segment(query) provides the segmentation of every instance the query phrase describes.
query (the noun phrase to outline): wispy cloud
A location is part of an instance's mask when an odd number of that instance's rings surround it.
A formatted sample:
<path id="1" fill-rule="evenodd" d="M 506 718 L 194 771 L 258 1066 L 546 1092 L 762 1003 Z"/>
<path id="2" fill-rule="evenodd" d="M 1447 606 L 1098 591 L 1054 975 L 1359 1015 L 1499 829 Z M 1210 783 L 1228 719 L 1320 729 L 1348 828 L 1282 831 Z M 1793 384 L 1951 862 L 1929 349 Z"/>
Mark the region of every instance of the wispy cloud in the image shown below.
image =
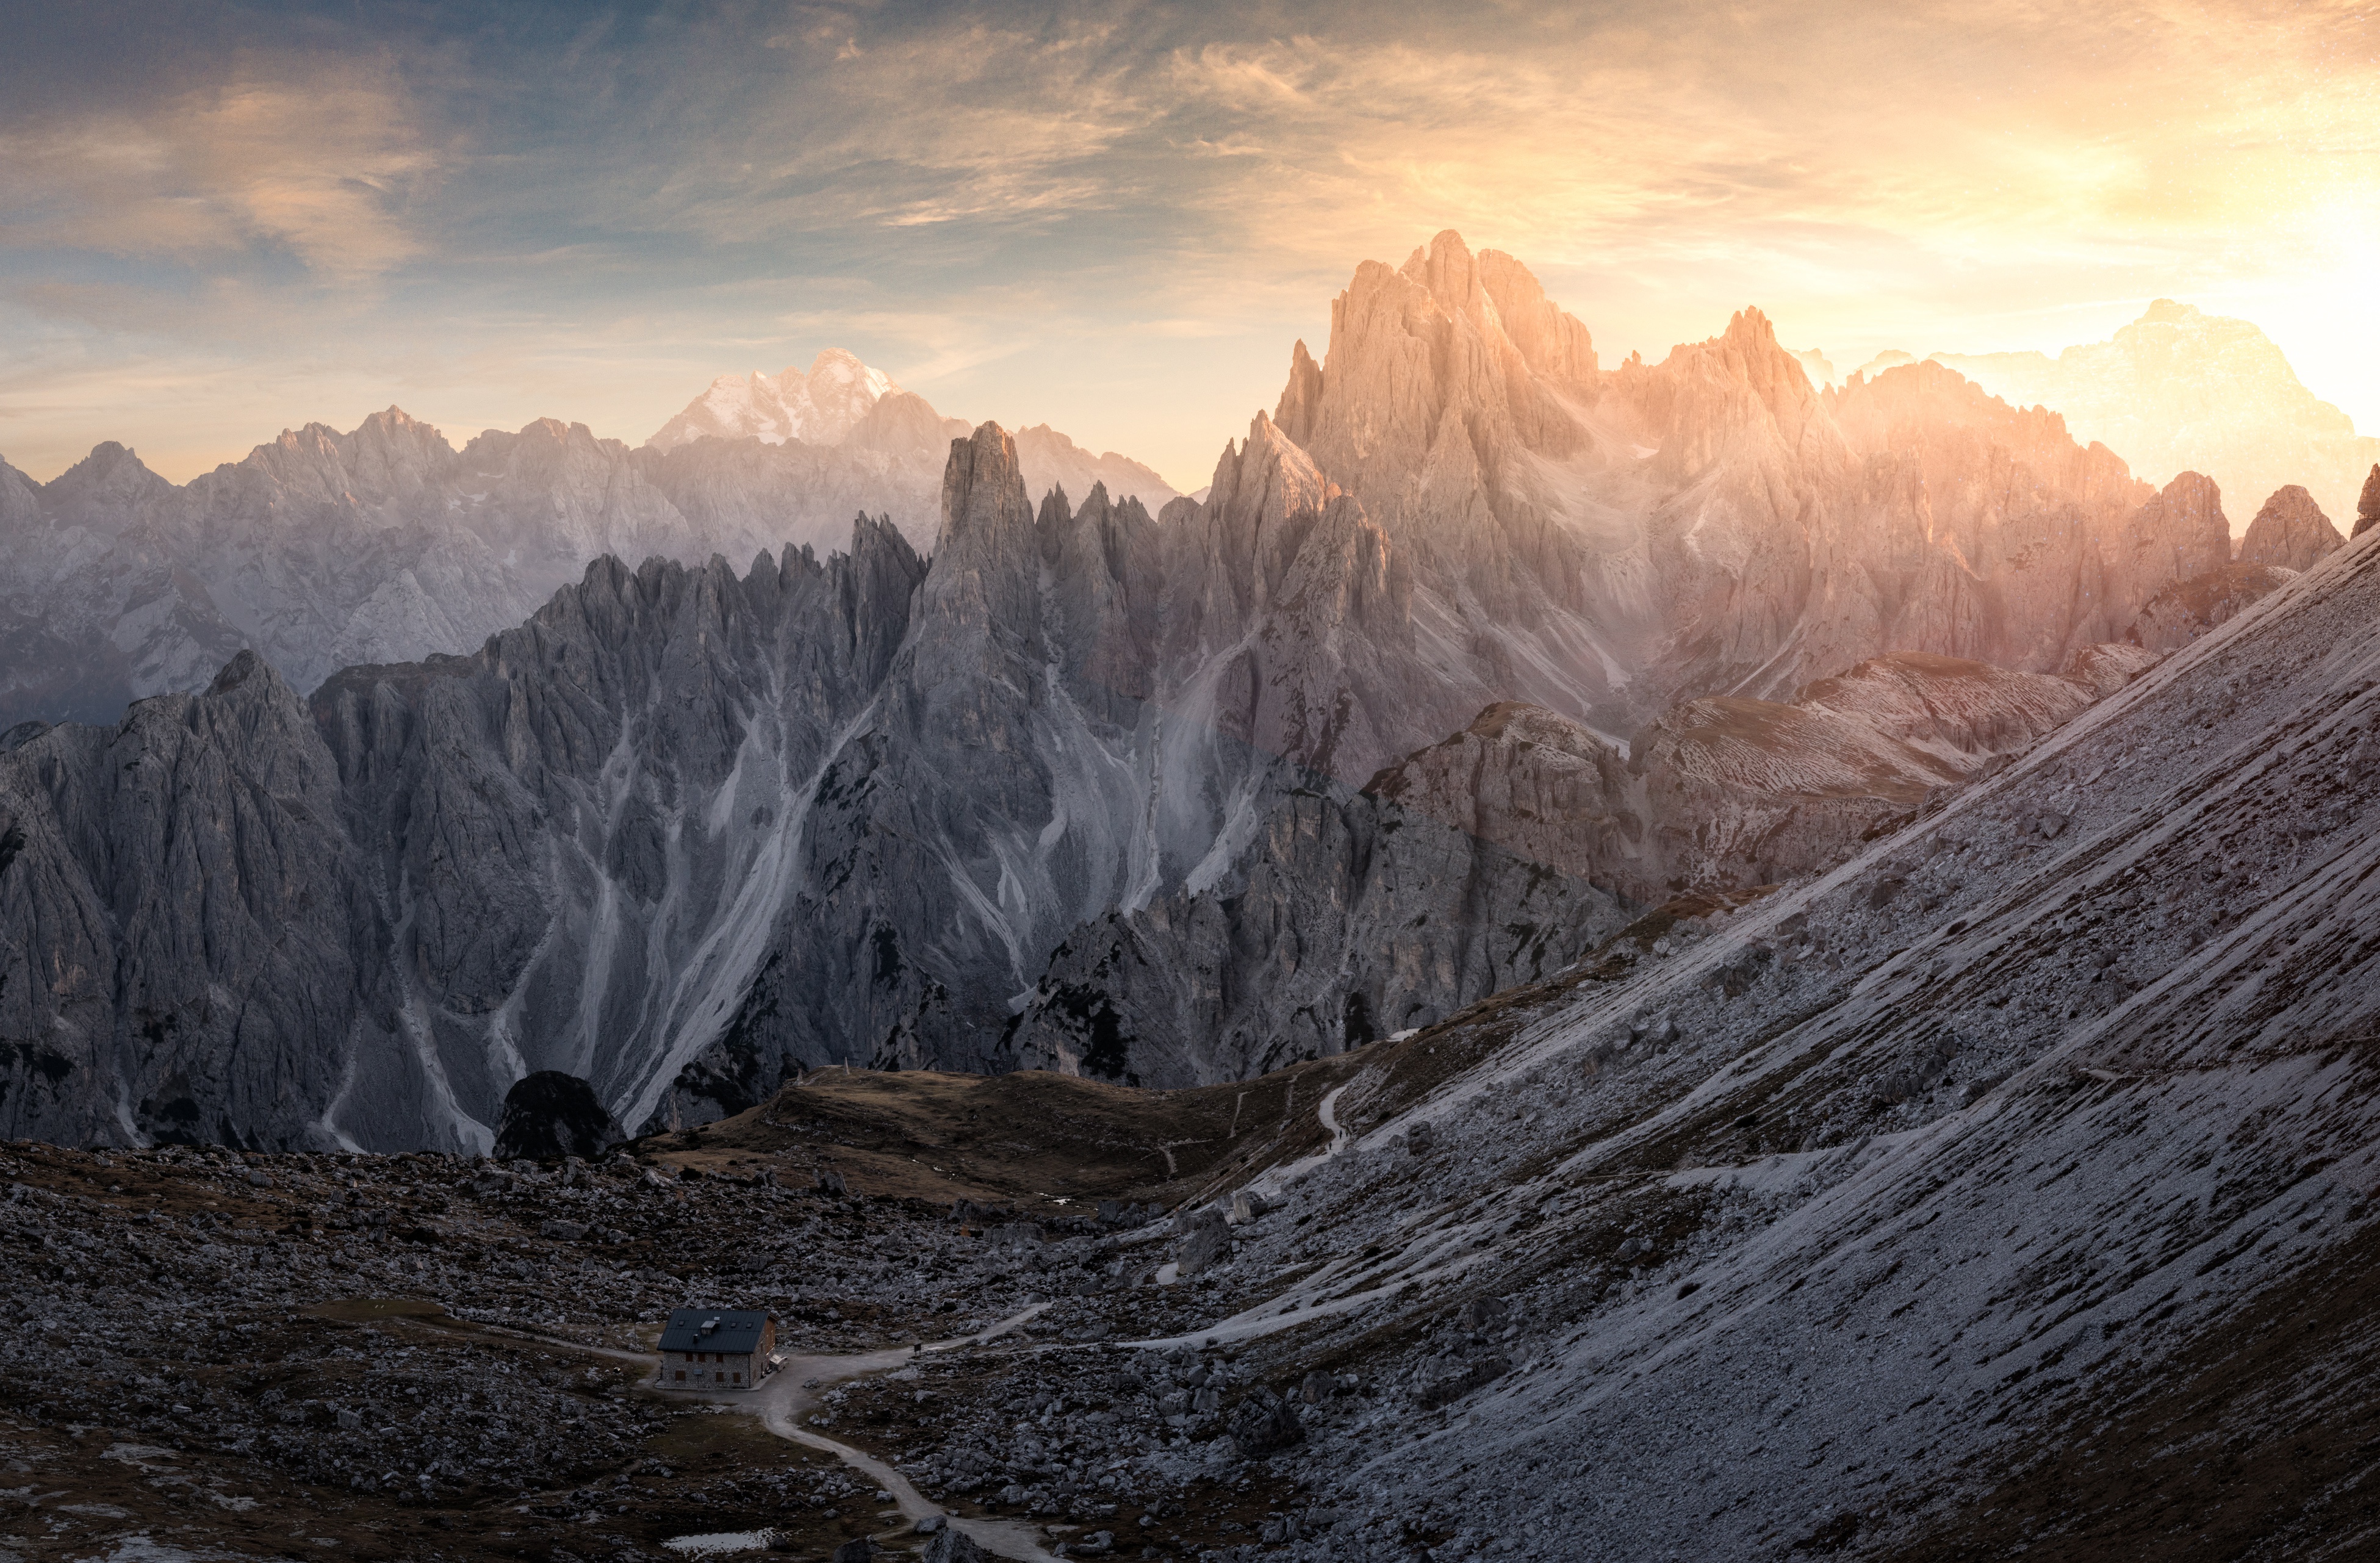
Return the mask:
<path id="1" fill-rule="evenodd" d="M 210 269 L 249 259 L 286 258 L 314 279 L 342 285 L 378 277 L 421 253 L 425 246 L 407 217 L 431 188 L 439 166 L 401 91 L 360 69 L 264 67 L 141 111 L 120 106 L 0 130 L 0 246 L 167 259 Z"/>

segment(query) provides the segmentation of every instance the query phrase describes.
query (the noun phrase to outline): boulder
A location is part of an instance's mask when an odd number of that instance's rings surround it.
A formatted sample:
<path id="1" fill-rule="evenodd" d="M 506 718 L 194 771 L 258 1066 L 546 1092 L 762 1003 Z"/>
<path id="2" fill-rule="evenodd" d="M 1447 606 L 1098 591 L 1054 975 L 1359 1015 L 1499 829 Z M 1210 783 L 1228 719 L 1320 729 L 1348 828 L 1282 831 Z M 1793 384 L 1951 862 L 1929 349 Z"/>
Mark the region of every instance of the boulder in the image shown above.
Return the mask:
<path id="1" fill-rule="evenodd" d="M 1227 1428 L 1234 1446 L 1243 1458 L 1255 1458 L 1279 1451 L 1303 1441 L 1305 1436 L 1294 1405 L 1266 1387 L 1253 1389 L 1232 1412 Z"/>
<path id="2" fill-rule="evenodd" d="M 923 1563 L 989 1563 L 990 1555 L 965 1533 L 953 1526 L 938 1531 L 922 1553 Z"/>
<path id="3" fill-rule="evenodd" d="M 1425 1409 L 1432 1409 L 1448 1404 L 1491 1382 L 1511 1370 L 1512 1363 L 1500 1354 L 1492 1352 L 1474 1359 L 1448 1363 L 1442 1372 L 1424 1383 L 1416 1391 L 1416 1402 Z"/>
<path id="4" fill-rule="evenodd" d="M 553 1158 L 569 1156 L 598 1157 L 628 1137 L 586 1080 L 559 1071 L 540 1071 L 521 1078 L 506 1094 L 493 1154 L 498 1157 Z"/>
<path id="5" fill-rule="evenodd" d="M 1200 1212 L 1194 1218 L 1177 1254 L 1178 1276 L 1186 1278 L 1203 1271 L 1229 1255 L 1231 1249 L 1230 1227 L 1221 1212 L 1209 1208 Z"/>
<path id="6" fill-rule="evenodd" d="M 2380 464 L 2375 464 L 2362 491 L 2357 508 L 2357 520 L 2350 537 L 2358 537 L 2380 524 Z"/>
<path id="7" fill-rule="evenodd" d="M 1509 1321 L 1512 1310 L 1509 1302 L 1501 1298 L 1481 1297 L 1473 1299 L 1464 1304 L 1460 1315 L 1460 1321 L 1465 1329 L 1477 1332 L 1500 1327 Z"/>

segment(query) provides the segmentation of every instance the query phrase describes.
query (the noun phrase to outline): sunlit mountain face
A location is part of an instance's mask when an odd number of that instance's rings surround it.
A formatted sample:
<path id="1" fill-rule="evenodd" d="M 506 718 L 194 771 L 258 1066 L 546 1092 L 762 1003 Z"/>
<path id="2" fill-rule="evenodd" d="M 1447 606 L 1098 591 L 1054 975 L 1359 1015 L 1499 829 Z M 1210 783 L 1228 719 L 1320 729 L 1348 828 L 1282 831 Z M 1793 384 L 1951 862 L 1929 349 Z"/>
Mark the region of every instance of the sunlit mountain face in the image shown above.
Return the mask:
<path id="1" fill-rule="evenodd" d="M 2175 1559 L 2372 1557 L 2380 1019 L 2380 379 L 2374 379 L 2373 18 L 2345 6 L 1962 9 L 1021 6 L 444 6 L 65 9 L 10 18 L 0 77 L 0 1267 L 1 1559 L 194 1559 L 343 1547 L 368 1557 L 1276 1560 L 2097 1558 L 2152 1536 Z"/>

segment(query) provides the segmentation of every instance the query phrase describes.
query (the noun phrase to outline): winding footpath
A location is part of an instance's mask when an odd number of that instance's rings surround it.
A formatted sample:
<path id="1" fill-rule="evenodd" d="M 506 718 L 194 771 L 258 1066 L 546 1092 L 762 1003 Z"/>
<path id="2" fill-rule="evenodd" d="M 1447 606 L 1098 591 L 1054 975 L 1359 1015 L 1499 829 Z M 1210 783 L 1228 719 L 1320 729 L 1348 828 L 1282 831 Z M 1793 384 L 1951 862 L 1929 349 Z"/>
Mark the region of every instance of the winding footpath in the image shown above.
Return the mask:
<path id="1" fill-rule="evenodd" d="M 650 1387 L 671 1399 L 713 1404 L 758 1415 L 770 1433 L 832 1455 L 892 1494 L 907 1526 L 936 1516 L 995 1556 L 1026 1563 L 1058 1563 L 1038 1542 L 1038 1528 L 1020 1521 L 957 1518 L 924 1497 L 900 1472 L 882 1460 L 801 1424 L 823 1391 L 834 1385 L 907 1366 L 921 1357 L 985 1343 L 1014 1331 L 1050 1305 L 1037 1302 L 974 1335 L 905 1348 L 850 1354 L 792 1356 L 756 1390 L 739 1393 L 662 1389 L 658 1355 L 581 1346 L 607 1356 L 653 1364 Z M 1183 1336 L 1116 1343 L 1134 1350 L 1159 1350 L 1265 1335 L 1327 1314 L 1344 1312 L 1388 1295 L 1410 1278 L 1400 1277 L 1393 1285 L 1327 1301 L 1299 1301 L 1287 1310 L 1265 1313 L 1253 1310 Z M 1270 1194 L 1350 1147 L 1352 1133 L 1336 1121 L 1335 1105 L 1345 1085 L 1328 1091 L 1317 1107 L 1317 1120 L 1330 1138 L 1323 1150 L 1267 1173 L 1250 1187 Z M 1309 1287 L 1340 1267 L 1334 1264 L 1308 1279 Z M 1037 1350 L 1080 1349 L 1053 1344 Z M 1263 1308 L 1279 1309 L 1279 1298 Z"/>
<path id="2" fill-rule="evenodd" d="M 924 1497 L 899 1471 L 872 1456 L 802 1425 L 801 1419 L 816 1406 L 819 1393 L 833 1385 L 906 1366 L 923 1356 L 953 1351 L 992 1340 L 1019 1327 L 1050 1306 L 1038 1302 L 971 1336 L 905 1348 L 842 1355 L 793 1355 L 756 1390 L 739 1394 L 659 1390 L 669 1398 L 710 1403 L 758 1415 L 771 1434 L 832 1455 L 892 1494 L 907 1526 L 937 1515 L 994 1556 L 1027 1563 L 1056 1563 L 1055 1557 L 1038 1545 L 1038 1528 L 1022 1521 L 957 1518 Z M 655 1363 L 653 1387 L 660 1390 L 658 1359 L 649 1355 L 641 1360 Z"/>

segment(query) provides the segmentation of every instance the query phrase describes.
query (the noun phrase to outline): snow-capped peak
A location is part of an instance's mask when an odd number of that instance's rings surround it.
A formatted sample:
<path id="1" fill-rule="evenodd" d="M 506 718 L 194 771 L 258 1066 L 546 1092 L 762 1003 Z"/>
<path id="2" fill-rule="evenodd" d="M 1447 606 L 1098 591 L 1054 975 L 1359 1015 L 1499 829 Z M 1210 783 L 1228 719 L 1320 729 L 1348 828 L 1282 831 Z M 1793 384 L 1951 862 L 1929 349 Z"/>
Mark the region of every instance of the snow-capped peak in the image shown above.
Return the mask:
<path id="1" fill-rule="evenodd" d="M 664 450 L 705 436 L 756 437 L 768 444 L 796 441 L 820 444 L 838 444 L 883 396 L 900 389 L 890 377 L 842 348 L 829 348 L 819 353 L 807 372 L 790 366 L 774 378 L 757 369 L 746 376 L 724 374 L 650 438 L 649 444 Z"/>

